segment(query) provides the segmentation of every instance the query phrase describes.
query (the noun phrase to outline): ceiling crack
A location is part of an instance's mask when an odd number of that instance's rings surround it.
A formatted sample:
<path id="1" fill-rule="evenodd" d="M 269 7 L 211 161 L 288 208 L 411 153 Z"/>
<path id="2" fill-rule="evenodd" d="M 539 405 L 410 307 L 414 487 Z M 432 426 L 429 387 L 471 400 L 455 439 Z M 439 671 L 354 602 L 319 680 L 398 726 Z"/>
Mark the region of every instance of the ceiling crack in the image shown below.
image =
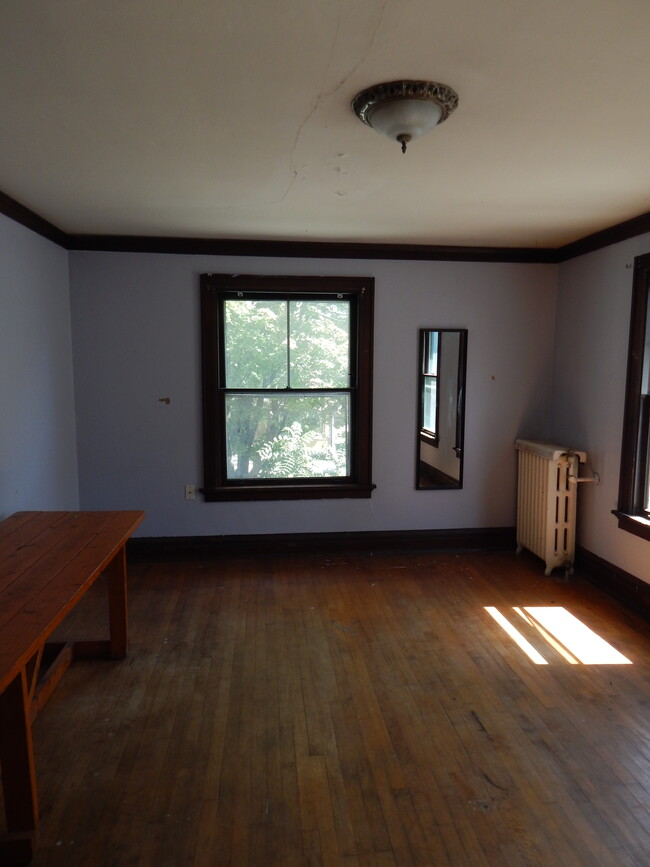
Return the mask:
<path id="1" fill-rule="evenodd" d="M 366 60 L 373 47 L 390 0 L 383 0 L 380 10 L 366 48 L 360 58 L 344 76 L 332 87 L 325 91 L 320 91 L 317 95 L 311 108 L 306 116 L 297 129 L 289 156 L 289 162 L 291 178 L 284 192 L 274 204 L 280 204 L 286 199 L 299 175 L 299 170 L 295 167 L 294 156 L 304 128 L 320 107 L 324 99 L 333 95 L 344 86 L 347 81 Z M 339 35 L 341 18 L 341 5 L 339 5 L 335 34 L 332 40 L 330 51 L 325 73 L 326 77 L 330 67 Z"/>
<path id="2" fill-rule="evenodd" d="M 380 9 L 375 26 L 371 35 L 366 49 L 358 61 L 341 79 L 337 84 L 323 95 L 328 97 L 337 92 L 347 81 L 365 62 L 373 47 L 379 30 L 381 26 L 385 12 L 389 4 L 390 0 L 384 0 Z M 338 25 L 337 27 L 337 35 L 338 33 Z"/>

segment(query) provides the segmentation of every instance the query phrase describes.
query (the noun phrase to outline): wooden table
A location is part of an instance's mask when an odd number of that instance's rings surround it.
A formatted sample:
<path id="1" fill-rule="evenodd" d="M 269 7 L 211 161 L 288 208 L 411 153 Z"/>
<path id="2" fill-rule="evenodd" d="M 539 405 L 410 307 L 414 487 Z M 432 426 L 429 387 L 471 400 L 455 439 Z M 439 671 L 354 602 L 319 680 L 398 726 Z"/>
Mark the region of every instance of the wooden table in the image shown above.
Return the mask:
<path id="1" fill-rule="evenodd" d="M 107 512 L 19 512 L 0 522 L 0 767 L 2 771 L 7 833 L 0 835 L 0 865 L 24 864 L 32 858 L 36 847 L 39 818 L 31 727 L 36 715 L 74 658 L 96 657 L 118 659 L 126 655 L 128 642 L 125 544 L 145 516 L 141 511 Z M 51 646 L 47 639 L 103 571 L 107 577 L 110 639 Z"/>

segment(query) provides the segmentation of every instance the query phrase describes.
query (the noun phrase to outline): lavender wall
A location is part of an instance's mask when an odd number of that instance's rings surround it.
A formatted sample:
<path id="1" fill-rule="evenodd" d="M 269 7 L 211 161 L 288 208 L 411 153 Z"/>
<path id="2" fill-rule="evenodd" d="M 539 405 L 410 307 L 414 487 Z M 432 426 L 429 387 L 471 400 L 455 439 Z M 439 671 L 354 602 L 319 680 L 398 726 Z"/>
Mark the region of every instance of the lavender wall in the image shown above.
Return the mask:
<path id="1" fill-rule="evenodd" d="M 620 530 L 611 512 L 617 501 L 633 260 L 650 249 L 650 234 L 555 266 L 374 261 L 292 260 L 95 253 L 70 254 L 0 214 L 0 518 L 20 509 L 146 508 L 148 516 L 140 535 L 184 535 L 509 526 L 515 521 L 515 437 L 549 438 L 587 451 L 602 484 L 579 486 L 578 541 L 589 551 L 650 582 L 648 543 Z M 201 437 L 198 275 L 205 271 L 302 274 L 362 274 L 376 277 L 374 455 L 375 494 L 370 500 L 208 504 L 183 500 L 184 484 L 201 485 Z M 462 491 L 414 491 L 417 378 L 417 332 L 420 327 L 469 328 L 465 484 Z M 78 417 L 75 431 L 75 392 Z"/>
<path id="2" fill-rule="evenodd" d="M 71 288 L 81 508 L 144 508 L 148 516 L 139 533 L 146 536 L 230 534 L 513 526 L 515 518 L 515 437 L 545 436 L 549 409 L 557 267 L 497 264 L 277 259 L 76 252 L 70 254 Z M 370 275 L 375 277 L 374 478 L 377 488 L 370 500 L 314 501 L 267 503 L 207 503 L 184 500 L 184 484 L 201 485 L 201 428 L 198 281 L 201 272 Z M 468 327 L 468 362 L 465 481 L 462 491 L 418 491 L 414 490 L 417 411 L 417 343 L 419 327 Z"/>
<path id="3" fill-rule="evenodd" d="M 0 214 L 0 519 L 18 510 L 78 509 L 78 491 L 70 319 L 68 261 L 67 252 Z"/>
<path id="4" fill-rule="evenodd" d="M 584 484 L 578 487 L 578 538 L 581 545 L 593 553 L 650 583 L 650 544 L 618 528 L 617 519 L 610 513 L 617 505 L 632 290 L 634 257 L 650 251 L 650 235 L 644 235 L 562 264 L 559 273 L 558 303 L 551 428 L 556 442 L 587 451 L 593 468 L 601 478 L 600 485 Z"/>

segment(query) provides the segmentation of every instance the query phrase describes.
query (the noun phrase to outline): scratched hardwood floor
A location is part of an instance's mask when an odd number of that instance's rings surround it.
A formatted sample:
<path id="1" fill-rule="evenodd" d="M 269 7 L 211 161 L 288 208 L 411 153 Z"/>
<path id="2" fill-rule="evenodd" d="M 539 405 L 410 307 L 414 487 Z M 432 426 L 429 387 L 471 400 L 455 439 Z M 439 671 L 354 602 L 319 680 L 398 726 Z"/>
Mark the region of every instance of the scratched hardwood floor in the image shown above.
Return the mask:
<path id="1" fill-rule="evenodd" d="M 489 865 L 613 866 L 650 864 L 650 641 L 646 624 L 578 578 L 567 583 L 543 576 L 543 564 L 527 554 L 354 554 L 324 556 L 226 560 L 216 563 L 135 564 L 130 567 L 131 653 L 123 663 L 76 662 L 39 718 L 34 731 L 42 823 L 40 848 L 33 867 L 123 867 L 346 865 L 485 867 Z M 513 610 L 514 606 L 563 606 L 632 661 L 630 665 L 571 663 Z M 95 633 L 104 601 L 96 593 L 83 602 L 63 628 L 76 636 Z M 534 664 L 485 610 L 496 606 L 543 655 L 547 664 Z"/>

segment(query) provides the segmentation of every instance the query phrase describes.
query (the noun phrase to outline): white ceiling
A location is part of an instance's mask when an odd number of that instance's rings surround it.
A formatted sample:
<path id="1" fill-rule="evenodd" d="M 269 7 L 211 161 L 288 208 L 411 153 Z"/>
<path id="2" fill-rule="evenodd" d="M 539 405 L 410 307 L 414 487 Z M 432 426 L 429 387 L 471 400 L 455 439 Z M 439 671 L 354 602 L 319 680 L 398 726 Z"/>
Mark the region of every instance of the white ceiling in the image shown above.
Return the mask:
<path id="1" fill-rule="evenodd" d="M 154 0 L 1 0 L 0 5 L 0 190 L 67 232 L 212 238 L 556 247 L 650 210 L 650 1 L 641 0 Z M 403 78 L 429 79 L 450 85 L 459 95 L 459 108 L 442 126 L 410 145 L 407 154 L 357 120 L 349 105 L 357 92 L 373 84 Z"/>

